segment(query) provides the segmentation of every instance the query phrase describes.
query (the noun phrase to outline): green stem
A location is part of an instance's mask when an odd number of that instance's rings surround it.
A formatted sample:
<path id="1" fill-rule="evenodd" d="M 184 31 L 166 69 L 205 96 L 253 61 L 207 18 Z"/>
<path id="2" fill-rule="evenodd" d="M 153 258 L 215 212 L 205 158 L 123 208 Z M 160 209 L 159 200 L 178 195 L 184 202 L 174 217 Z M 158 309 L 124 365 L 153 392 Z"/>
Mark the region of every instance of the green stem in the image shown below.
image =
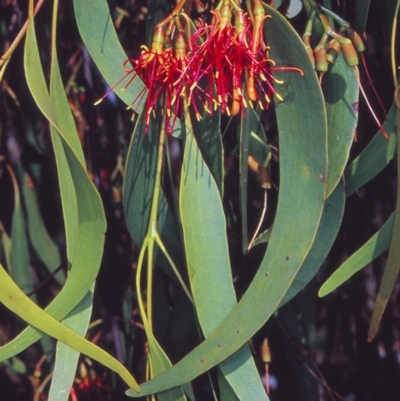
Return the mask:
<path id="1" fill-rule="evenodd" d="M 312 32 L 312 28 L 314 20 L 316 15 L 316 12 L 313 8 L 308 19 L 306 26 L 303 36 L 311 36 Z"/>
<path id="2" fill-rule="evenodd" d="M 396 50 L 395 52 L 396 46 L 395 47 L 396 37 L 396 29 L 398 20 L 398 16 L 400 7 L 400 0 L 398 0 L 396 6 L 394 15 L 393 22 L 391 37 L 391 63 L 393 78 L 394 86 L 396 87 L 398 83 L 397 78 L 396 57 Z"/>
<path id="3" fill-rule="evenodd" d="M 155 236 L 155 241 L 163 253 L 170 264 L 170 265 L 172 269 L 176 275 L 178 280 L 182 286 L 183 289 L 191 302 L 194 304 L 194 301 L 190 293 L 190 292 L 182 278 L 175 264 L 166 249 L 159 235 L 157 234 L 156 238 Z"/>
<path id="4" fill-rule="evenodd" d="M 319 5 L 313 0 L 304 0 L 308 4 L 312 11 L 316 12 L 317 16 L 321 23 L 325 34 L 331 37 L 336 39 L 339 43 L 343 44 L 347 44 L 351 43 L 351 40 L 337 33 L 332 27 L 324 13 L 327 14 L 335 20 L 342 26 L 350 26 L 347 22 L 334 13 L 328 9 L 324 7 Z M 311 34 L 311 31 L 307 23 L 306 31 Z M 322 46 L 322 39 L 317 46 L 317 48 Z"/>
<path id="5" fill-rule="evenodd" d="M 344 27 L 348 27 L 350 26 L 349 22 L 348 22 L 335 13 L 329 9 L 323 6 L 320 6 L 321 10 L 326 14 L 333 18 L 340 26 Z"/>
<path id="6" fill-rule="evenodd" d="M 147 293 L 147 313 L 150 329 L 152 329 L 152 304 L 153 270 L 154 239 L 157 237 L 158 233 L 157 227 L 160 195 L 161 189 L 161 181 L 164 158 L 166 135 L 165 118 L 162 118 L 158 147 L 157 162 L 155 174 L 155 179 L 152 200 L 149 223 L 149 230 L 146 237 L 149 237 L 148 246 Z"/>

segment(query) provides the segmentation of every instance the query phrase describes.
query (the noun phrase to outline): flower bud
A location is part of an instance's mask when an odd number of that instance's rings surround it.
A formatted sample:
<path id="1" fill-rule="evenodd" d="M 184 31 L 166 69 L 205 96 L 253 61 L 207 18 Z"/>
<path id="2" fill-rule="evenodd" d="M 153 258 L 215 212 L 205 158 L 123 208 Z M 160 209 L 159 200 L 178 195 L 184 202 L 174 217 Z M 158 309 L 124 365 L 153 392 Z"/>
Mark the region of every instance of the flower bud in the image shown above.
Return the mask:
<path id="1" fill-rule="evenodd" d="M 254 75 L 250 75 L 248 78 L 247 85 L 247 93 L 249 100 L 254 101 L 258 100 L 257 99 L 257 93 L 255 87 Z"/>
<path id="2" fill-rule="evenodd" d="M 233 98 L 232 103 L 230 108 L 230 112 L 231 116 L 235 116 L 235 115 L 239 114 L 241 107 L 241 102 L 240 104 L 241 98 L 240 92 L 236 86 L 233 90 Z"/>
<path id="3" fill-rule="evenodd" d="M 327 59 L 329 63 L 333 64 L 339 54 L 341 50 L 341 46 L 339 42 L 335 39 L 332 39 L 329 44 L 327 51 Z"/>
<path id="4" fill-rule="evenodd" d="M 254 2 L 254 6 L 253 11 L 255 18 L 259 18 L 262 19 L 265 15 L 265 11 L 261 1 L 259 0 L 255 0 Z"/>
<path id="5" fill-rule="evenodd" d="M 271 353 L 270 348 L 268 342 L 269 341 L 265 338 L 263 343 L 261 347 L 261 356 L 264 363 L 270 363 L 271 361 Z"/>
<path id="6" fill-rule="evenodd" d="M 154 34 L 151 47 L 153 52 L 159 54 L 161 54 L 163 50 L 163 46 L 165 41 L 165 37 L 164 30 L 161 26 L 156 26 L 154 33 Z"/>
<path id="7" fill-rule="evenodd" d="M 341 44 L 341 48 L 343 55 L 343 56 L 348 66 L 352 67 L 358 65 L 359 62 L 357 53 L 352 43 L 343 43 Z"/>
<path id="8" fill-rule="evenodd" d="M 186 46 L 184 35 L 182 33 L 178 32 L 175 38 L 174 48 L 175 52 L 175 56 L 179 59 L 183 60 L 185 58 L 185 54 Z"/>
<path id="9" fill-rule="evenodd" d="M 270 189 L 271 187 L 271 176 L 270 171 L 268 167 L 260 166 L 260 184 L 263 189 Z"/>
<path id="10" fill-rule="evenodd" d="M 220 15 L 219 29 L 220 33 L 227 27 L 231 24 L 232 14 L 232 7 L 230 3 L 225 3 L 227 4 L 224 4 L 221 10 Z"/>
<path id="11" fill-rule="evenodd" d="M 347 26 L 346 30 L 347 36 L 351 41 L 355 48 L 356 48 L 357 52 L 361 52 L 365 51 L 365 45 L 359 34 L 351 28 Z"/>
<path id="12" fill-rule="evenodd" d="M 314 51 L 315 63 L 316 67 L 316 71 L 319 71 L 324 72 L 328 70 L 328 66 L 327 53 L 325 48 L 324 47 L 320 47 L 319 49 Z"/>

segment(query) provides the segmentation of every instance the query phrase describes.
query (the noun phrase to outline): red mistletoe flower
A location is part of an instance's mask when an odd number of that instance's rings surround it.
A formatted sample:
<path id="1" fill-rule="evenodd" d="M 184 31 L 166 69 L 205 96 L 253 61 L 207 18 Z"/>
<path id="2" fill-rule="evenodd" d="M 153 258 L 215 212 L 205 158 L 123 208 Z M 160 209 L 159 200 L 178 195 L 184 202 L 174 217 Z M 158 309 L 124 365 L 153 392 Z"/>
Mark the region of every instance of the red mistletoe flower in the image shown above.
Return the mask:
<path id="1" fill-rule="evenodd" d="M 144 83 L 148 91 L 145 109 L 145 131 L 147 132 L 150 119 L 160 109 L 166 120 L 167 133 L 171 133 L 177 118 L 181 116 L 184 102 L 193 109 L 198 119 L 202 118 L 200 110 L 204 110 L 211 114 L 219 108 L 223 114 L 236 115 L 254 102 L 261 108 L 268 108 L 272 94 L 280 98 L 273 85 L 277 81 L 273 75 L 273 71 L 295 71 L 303 74 L 300 69 L 293 67 L 276 67 L 274 62 L 268 56 L 268 49 L 263 38 L 264 24 L 267 16 L 260 0 L 255 0 L 251 12 L 252 18 L 242 10 L 235 0 L 225 0 L 212 13 L 213 17 L 210 25 L 200 21 L 193 33 L 193 24 L 187 15 L 181 12 L 184 2 L 182 0 L 171 15 L 156 27 L 151 49 L 143 46 L 140 58 L 127 60 L 124 65 L 126 73 L 123 79 L 131 76 L 125 88 L 138 76 Z M 144 94 L 140 93 L 131 106 Z"/>

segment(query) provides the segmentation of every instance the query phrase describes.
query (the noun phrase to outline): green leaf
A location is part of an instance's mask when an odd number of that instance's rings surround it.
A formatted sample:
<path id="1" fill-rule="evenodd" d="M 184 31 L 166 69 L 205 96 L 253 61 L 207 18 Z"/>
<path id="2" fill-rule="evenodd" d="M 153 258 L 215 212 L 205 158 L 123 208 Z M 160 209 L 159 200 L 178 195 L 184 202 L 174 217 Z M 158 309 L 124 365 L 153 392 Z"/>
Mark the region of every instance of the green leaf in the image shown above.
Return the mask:
<path id="1" fill-rule="evenodd" d="M 390 141 L 386 140 L 380 131 L 378 132 L 361 153 L 345 170 L 345 184 L 346 196 L 350 196 L 352 194 L 359 188 L 368 182 L 380 172 L 390 161 L 394 156 L 396 148 L 396 136 L 395 132 L 396 126 L 395 121 L 396 115 L 395 106 L 393 105 L 383 126 L 390 138 Z"/>
<path id="2" fill-rule="evenodd" d="M 26 223 L 23 208 L 22 210 L 20 190 L 15 176 L 10 167 L 10 172 L 12 175 L 14 190 L 14 207 L 11 230 L 11 242 L 10 263 L 9 270 L 10 274 L 20 287 L 25 293 L 31 293 L 35 288 L 31 272 Z"/>
<path id="3" fill-rule="evenodd" d="M 78 360 L 80 353 L 69 346 L 61 342 L 57 342 L 55 365 L 53 369 L 53 376 L 48 396 L 51 401 L 68 401 L 71 388 L 75 377 Z M 62 323 L 65 325 L 76 333 L 83 337 L 86 335 L 87 329 L 89 324 L 92 311 L 92 302 L 94 286 L 91 289 L 79 304 Z"/>
<path id="4" fill-rule="evenodd" d="M 61 258 L 59 252 L 59 250 L 49 235 L 42 218 L 37 197 L 36 191 L 31 178 L 26 172 L 21 169 L 19 173 L 23 198 L 27 217 L 27 226 L 30 242 L 37 255 L 45 265 L 50 273 L 53 273 L 61 264 Z M 66 278 L 64 271 L 60 270 L 54 275 L 54 277 L 60 285 L 64 285 Z"/>
<path id="5" fill-rule="evenodd" d="M 70 145 L 82 166 L 86 167 L 84 155 L 75 127 L 75 123 L 72 116 L 62 81 L 57 57 L 56 34 L 58 11 L 56 2 L 53 11 L 53 31 L 51 51 L 50 99 L 59 123 L 67 134 Z M 60 161 L 58 170 L 63 208 L 63 213 L 66 232 L 67 256 L 69 261 L 73 260 L 76 249 L 76 242 L 75 233 L 79 231 L 81 223 L 79 216 L 79 199 L 69 205 L 70 193 L 65 192 L 66 187 L 62 182 L 66 177 L 70 187 L 75 186 L 73 177 L 70 172 L 66 171 L 69 167 L 67 152 L 53 125 L 51 126 L 51 134 L 56 155 L 56 160 Z M 49 392 L 49 398 L 60 401 L 67 401 L 69 390 L 72 386 L 80 353 L 63 343 L 57 342 L 56 357 L 53 373 L 52 381 Z M 94 288 L 94 282 L 88 293 L 62 323 L 84 338 L 87 331 L 90 320 L 92 308 L 92 292 Z M 72 194 L 79 198 L 80 194 L 73 188 Z M 93 265 L 92 270 L 97 271 L 99 266 Z"/>
<path id="6" fill-rule="evenodd" d="M 358 109 L 359 87 L 355 74 L 352 68 L 348 67 L 341 53 L 327 74 L 323 76 L 322 86 L 324 93 L 328 125 L 328 159 L 329 163 L 328 168 L 327 187 L 326 198 L 330 195 L 342 177 L 348 158 L 358 120 Z"/>
<path id="7" fill-rule="evenodd" d="M 147 15 L 152 17 L 148 18 L 146 22 L 146 32 L 147 44 L 150 49 L 155 27 L 159 23 L 165 18 L 169 11 L 169 4 L 163 0 L 148 0 L 148 6 Z"/>
<path id="8" fill-rule="evenodd" d="M 190 119 L 186 120 L 187 133 L 185 146 L 180 189 L 180 207 L 182 224 L 184 235 L 185 251 L 191 287 L 197 313 L 201 328 L 206 338 L 218 327 L 235 307 L 237 302 L 232 280 L 226 231 L 226 225 L 223 207 L 218 187 L 202 156 L 190 126 Z M 239 399 L 256 400 L 268 399 L 260 379 L 248 345 L 245 345 L 218 366 Z"/>
<path id="9" fill-rule="evenodd" d="M 106 0 L 73 0 L 74 4 L 75 16 L 81 37 L 89 53 L 109 86 L 114 87 L 126 73 L 123 69 L 123 64 L 128 58 L 122 48 L 115 31 Z M 145 87 L 139 77 L 136 77 L 125 90 L 121 90 L 125 82 L 121 82 L 121 89 L 118 89 L 114 92 L 129 106 L 135 101 L 132 107 L 138 114 L 143 107 L 146 96 Z"/>
<path id="10" fill-rule="evenodd" d="M 38 330 L 50 335 L 82 353 L 99 362 L 119 374 L 124 381 L 133 389 L 140 391 L 136 382 L 127 370 L 114 358 L 108 354 L 102 349 L 81 337 L 73 331 L 63 325 L 48 314 L 39 307 L 24 294 L 6 272 L 0 264 L 0 281 L 2 284 L 2 291 L 0 291 L 0 301 L 9 309 Z"/>
<path id="11" fill-rule="evenodd" d="M 27 367 L 25 363 L 20 359 L 16 357 L 14 357 L 2 363 L 13 373 L 23 375 L 27 373 Z"/>
<path id="12" fill-rule="evenodd" d="M 6 266 L 10 267 L 11 265 L 11 252 L 12 246 L 11 239 L 8 235 L 1 223 L 0 225 L 0 240 L 1 238 L 0 251 L 1 249 L 0 255 L 5 262 L 6 262 Z"/>
<path id="13" fill-rule="evenodd" d="M 324 210 L 315 240 L 309 253 L 285 296 L 281 302 L 281 306 L 285 304 L 302 290 L 311 280 L 315 275 L 326 258 L 332 246 L 340 228 L 344 211 L 345 195 L 343 185 L 339 184 L 328 199 L 325 204 Z"/>
<path id="14" fill-rule="evenodd" d="M 356 273 L 389 248 L 389 246 L 393 224 L 393 213 L 378 232 L 374 235 L 356 252 L 347 259 L 329 278 L 323 285 L 319 291 L 319 296 L 322 297 L 327 295 L 341 285 Z"/>
<path id="15" fill-rule="evenodd" d="M 205 112 L 201 106 L 198 106 L 199 112 L 203 116 L 199 121 L 192 112 L 192 125 L 193 131 L 203 158 L 211 172 L 217 185 L 222 198 L 223 195 L 224 164 L 223 155 L 223 148 L 221 134 L 220 116 L 219 113 L 215 112 L 210 116 Z"/>
<path id="16" fill-rule="evenodd" d="M 252 124 L 251 129 L 249 144 L 249 155 L 251 155 L 257 163 L 264 167 L 267 167 L 270 161 L 271 157 L 271 147 L 268 145 L 266 135 L 260 118 L 252 108 L 247 110 L 246 109 L 246 114 L 250 119 Z"/>
<path id="17" fill-rule="evenodd" d="M 125 177 L 123 185 L 123 203 L 129 232 L 134 242 L 140 247 L 147 232 L 149 222 L 151 199 L 154 187 L 155 173 L 157 158 L 157 133 L 160 128 L 158 120 L 151 120 L 148 129 L 148 133 L 144 134 L 145 115 L 142 111 L 135 126 L 128 152 L 125 170 Z"/>
<path id="18" fill-rule="evenodd" d="M 246 293 L 226 319 L 210 334 L 204 342 L 166 372 L 141 385 L 142 395 L 159 392 L 188 382 L 233 354 L 260 328 L 276 309 L 302 264 L 313 243 L 322 214 L 325 185 L 319 178 L 321 174 L 327 176 L 327 126 L 323 98 L 316 76 L 301 40 L 290 25 L 279 13 L 268 7 L 268 12 L 274 17 L 266 23 L 271 57 L 276 60 L 278 66 L 296 65 L 304 71 L 304 76 L 288 72 L 280 73 L 278 78 L 285 80 L 284 99 L 276 108 L 279 131 L 280 165 L 280 177 L 278 207 L 273 229 L 265 257 L 254 279 Z M 127 395 L 135 397 L 140 395 L 128 389 Z M 316 136 L 315 126 L 321 131 Z M 308 107 L 303 107 L 306 98 Z"/>
<path id="19" fill-rule="evenodd" d="M 247 250 L 249 242 L 248 237 L 247 195 L 248 191 L 248 166 L 249 144 L 250 134 L 253 125 L 251 121 L 255 120 L 254 114 L 248 113 L 245 117 L 241 116 L 239 130 L 239 189 L 240 187 L 239 200 L 242 234 L 242 253 L 245 254 Z"/>
<path id="20" fill-rule="evenodd" d="M 367 21 L 370 4 L 371 0 L 355 0 L 355 22 L 354 26 L 355 30 L 361 34 L 365 33 L 365 29 Z"/>
<path id="21" fill-rule="evenodd" d="M 240 213 L 242 233 L 242 251 L 244 255 L 248 250 L 249 241 L 248 236 L 248 208 L 247 204 L 248 192 L 248 159 L 251 155 L 261 166 L 266 167 L 269 163 L 271 156 L 270 148 L 266 141 L 266 135 L 259 116 L 253 108 L 247 108 L 245 117 L 241 116 L 239 127 L 239 188 L 240 186 L 239 197 Z"/>

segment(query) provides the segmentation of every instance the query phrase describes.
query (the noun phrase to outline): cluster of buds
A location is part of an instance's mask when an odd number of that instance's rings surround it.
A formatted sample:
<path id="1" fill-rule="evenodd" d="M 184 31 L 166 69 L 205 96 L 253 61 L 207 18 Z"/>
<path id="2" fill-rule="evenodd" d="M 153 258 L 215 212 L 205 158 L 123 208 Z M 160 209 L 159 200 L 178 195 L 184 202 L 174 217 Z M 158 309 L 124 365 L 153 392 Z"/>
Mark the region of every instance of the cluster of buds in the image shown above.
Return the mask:
<path id="1" fill-rule="evenodd" d="M 340 53 L 342 53 L 344 59 L 348 66 L 353 68 L 354 73 L 359 85 L 360 90 L 372 115 L 376 121 L 384 137 L 389 141 L 389 136 L 375 114 L 370 104 L 359 79 L 358 73 L 355 67 L 359 64 L 358 53 L 361 53 L 361 57 L 368 76 L 368 72 L 363 54 L 365 46 L 359 34 L 351 28 L 349 23 L 339 16 L 330 10 L 312 1 L 312 9 L 303 37 L 303 41 L 316 71 L 321 72 L 320 79 L 327 70 L 329 63 L 333 64 Z M 317 16 L 321 24 L 324 32 L 319 42 L 313 50 L 310 44 L 310 39 L 314 22 Z M 371 86 L 385 114 L 386 110 L 371 80 L 370 81 Z M 335 31 L 329 21 L 328 17 L 340 26 L 339 33 Z"/>
<path id="2" fill-rule="evenodd" d="M 141 78 L 148 90 L 145 117 L 146 130 L 152 116 L 156 114 L 159 107 L 165 115 L 167 132 L 171 133 L 176 119 L 180 117 L 185 107 L 192 107 L 198 120 L 204 112 L 211 114 L 219 109 L 222 114 L 235 115 L 241 112 L 249 105 L 253 108 L 253 103 L 263 109 L 268 107 L 274 94 L 279 97 L 273 85 L 277 80 L 273 75 L 273 71 L 295 71 L 302 74 L 300 69 L 293 67 L 278 67 L 268 56 L 268 48 L 263 37 L 264 23 L 268 17 L 260 0 L 254 0 L 248 13 L 244 12 L 236 0 L 224 0 L 212 11 L 211 22 L 197 21 L 197 27 L 183 10 L 185 0 L 181 0 L 170 15 L 166 19 L 156 26 L 151 47 L 142 46 L 140 58 L 127 60 L 125 64 L 126 77 L 131 76 L 126 86 L 137 76 Z"/>
<path id="3" fill-rule="evenodd" d="M 315 6 L 310 15 L 303 37 L 303 41 L 316 71 L 323 72 L 327 71 L 329 63 L 333 64 L 341 51 L 344 59 L 348 66 L 353 67 L 359 63 L 357 52 L 364 52 L 365 46 L 361 38 L 356 31 L 351 28 L 349 23 L 328 9 L 322 6 Z M 316 15 L 321 22 L 324 32 L 318 44 L 312 50 L 310 39 L 314 22 Z M 340 25 L 340 31 L 336 32 L 330 24 L 326 15 L 330 16 L 335 21 Z"/>

